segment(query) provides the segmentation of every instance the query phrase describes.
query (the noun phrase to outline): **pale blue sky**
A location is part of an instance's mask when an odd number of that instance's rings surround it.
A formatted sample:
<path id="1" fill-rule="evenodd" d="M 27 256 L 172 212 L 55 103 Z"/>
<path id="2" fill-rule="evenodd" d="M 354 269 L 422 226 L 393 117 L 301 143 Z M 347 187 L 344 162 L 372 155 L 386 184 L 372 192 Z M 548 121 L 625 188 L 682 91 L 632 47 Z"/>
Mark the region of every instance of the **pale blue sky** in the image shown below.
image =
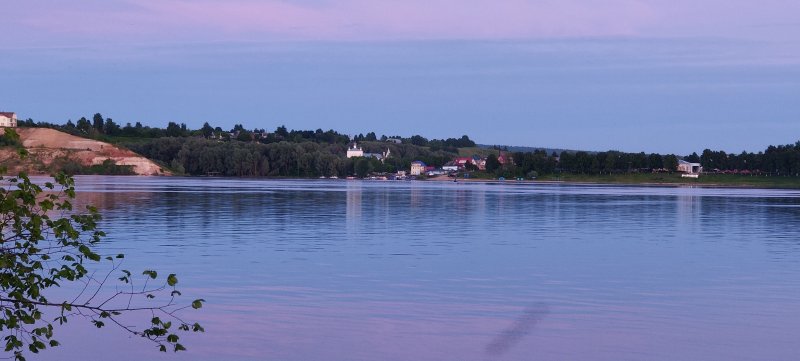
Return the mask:
<path id="1" fill-rule="evenodd" d="M 35 0 L 28 3 L 2 4 L 0 10 L 12 18 L 10 30 L 0 34 L 4 56 L 0 61 L 0 109 L 15 111 L 23 118 L 59 122 L 100 112 L 122 123 L 140 121 L 154 126 L 177 120 L 196 128 L 205 121 L 228 128 L 237 123 L 270 130 L 281 124 L 297 129 L 333 128 L 350 134 L 370 131 L 390 135 L 420 134 L 438 138 L 468 134 L 478 142 L 582 149 L 688 153 L 708 147 L 736 152 L 761 150 L 768 144 L 792 143 L 800 139 L 800 3 L 788 1 L 746 2 L 630 1 L 510 1 L 501 6 L 482 0 L 461 1 L 458 12 L 454 1 L 258 1 L 252 0 L 187 2 L 178 0 L 160 2 L 124 1 L 80 1 L 70 8 L 56 1 Z"/>

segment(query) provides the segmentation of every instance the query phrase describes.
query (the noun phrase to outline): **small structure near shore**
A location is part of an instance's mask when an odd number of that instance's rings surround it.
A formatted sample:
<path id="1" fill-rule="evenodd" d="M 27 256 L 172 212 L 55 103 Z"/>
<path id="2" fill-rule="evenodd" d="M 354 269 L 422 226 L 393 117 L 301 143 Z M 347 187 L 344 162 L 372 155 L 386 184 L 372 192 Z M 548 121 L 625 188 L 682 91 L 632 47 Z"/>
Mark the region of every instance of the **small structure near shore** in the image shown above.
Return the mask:
<path id="1" fill-rule="evenodd" d="M 420 161 L 415 161 L 411 163 L 411 166 L 410 175 L 414 176 L 418 176 L 424 173 L 426 169 L 426 165 L 424 162 Z"/>
<path id="2" fill-rule="evenodd" d="M 680 172 L 684 174 L 680 175 L 685 178 L 699 178 L 699 174 L 702 173 L 703 168 L 700 163 L 693 163 L 682 160 L 679 160 L 679 163 L 677 169 Z"/>
<path id="3" fill-rule="evenodd" d="M 0 127 L 17 127 L 17 118 L 16 113 L 12 112 L 0 112 Z"/>

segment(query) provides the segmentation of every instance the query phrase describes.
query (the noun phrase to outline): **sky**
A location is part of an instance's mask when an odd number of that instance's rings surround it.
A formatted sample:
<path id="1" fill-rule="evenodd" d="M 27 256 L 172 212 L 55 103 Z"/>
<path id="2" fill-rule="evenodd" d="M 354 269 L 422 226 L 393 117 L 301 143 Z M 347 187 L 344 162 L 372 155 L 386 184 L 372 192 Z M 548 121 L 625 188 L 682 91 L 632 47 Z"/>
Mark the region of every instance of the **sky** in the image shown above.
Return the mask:
<path id="1" fill-rule="evenodd" d="M 734 152 L 763 150 L 767 145 L 800 141 L 800 0 L 741 1 L 737 0 L 325 0 L 30 0 L 0 3 L 4 21 L 0 45 L 0 110 L 17 112 L 19 117 L 60 123 L 99 112 L 119 123 L 136 122 L 161 127 L 174 120 L 195 128 L 206 122 L 228 128 L 239 122 L 250 128 L 334 129 L 348 134 L 367 133 L 409 136 L 417 133 L 433 139 L 468 135 L 479 143 L 578 149 L 687 154 L 709 148 Z"/>

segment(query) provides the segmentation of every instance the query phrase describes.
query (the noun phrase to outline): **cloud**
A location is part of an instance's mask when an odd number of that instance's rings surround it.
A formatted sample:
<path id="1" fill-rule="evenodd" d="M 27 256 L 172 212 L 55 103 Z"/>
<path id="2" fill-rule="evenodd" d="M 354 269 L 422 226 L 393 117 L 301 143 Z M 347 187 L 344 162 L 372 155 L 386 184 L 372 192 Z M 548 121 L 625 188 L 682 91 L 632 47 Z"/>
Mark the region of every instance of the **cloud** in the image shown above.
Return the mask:
<path id="1" fill-rule="evenodd" d="M 0 41 L 8 45 L 144 42 L 265 40 L 292 41 L 357 41 L 479 39 L 484 40 L 621 37 L 725 37 L 796 41 L 796 30 L 800 21 L 800 2 L 789 0 L 765 0 L 760 2 L 721 0 L 545 0 L 218 0 L 119 0 L 68 2 L 52 0 L 32 0 L 0 5 L 0 12 L 5 14 L 6 30 L 0 34 Z"/>
<path id="2" fill-rule="evenodd" d="M 190 39 L 235 40 L 249 39 L 288 40 L 497 39 L 522 38 L 629 36 L 640 35 L 643 29 L 659 20 L 658 8 L 640 0 L 611 0 L 597 1 L 575 0 L 506 0 L 502 1 L 480 0 L 352 0 L 330 1 L 232 0 L 163 0 L 155 1 L 111 0 L 104 2 L 92 0 L 78 5 L 50 0 L 33 0 L 25 3 L 0 6 L 12 26 L 5 40 L 22 39 L 86 39 L 98 41 L 120 39 L 145 41 Z"/>

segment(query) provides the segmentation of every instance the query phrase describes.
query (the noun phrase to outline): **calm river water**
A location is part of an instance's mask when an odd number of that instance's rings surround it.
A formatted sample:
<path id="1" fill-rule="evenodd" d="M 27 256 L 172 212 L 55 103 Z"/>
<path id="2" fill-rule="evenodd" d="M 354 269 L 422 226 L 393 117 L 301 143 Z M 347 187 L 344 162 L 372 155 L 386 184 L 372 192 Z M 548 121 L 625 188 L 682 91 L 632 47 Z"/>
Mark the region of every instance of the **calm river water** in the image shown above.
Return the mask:
<path id="1" fill-rule="evenodd" d="M 200 296 L 208 301 L 205 308 L 188 316 L 206 326 L 206 334 L 186 339 L 187 353 L 161 354 L 151 344 L 110 328 L 100 331 L 76 319 L 60 331 L 61 347 L 44 352 L 38 359 L 67 360 L 411 360 L 797 360 L 800 356 L 800 192 L 775 190 L 563 185 L 307 180 L 248 180 L 213 178 L 78 177 L 79 201 L 97 204 L 105 217 L 101 227 L 109 234 L 101 249 L 109 253 L 126 252 L 125 269 L 155 268 L 163 274 L 177 272 L 187 302 Z"/>

